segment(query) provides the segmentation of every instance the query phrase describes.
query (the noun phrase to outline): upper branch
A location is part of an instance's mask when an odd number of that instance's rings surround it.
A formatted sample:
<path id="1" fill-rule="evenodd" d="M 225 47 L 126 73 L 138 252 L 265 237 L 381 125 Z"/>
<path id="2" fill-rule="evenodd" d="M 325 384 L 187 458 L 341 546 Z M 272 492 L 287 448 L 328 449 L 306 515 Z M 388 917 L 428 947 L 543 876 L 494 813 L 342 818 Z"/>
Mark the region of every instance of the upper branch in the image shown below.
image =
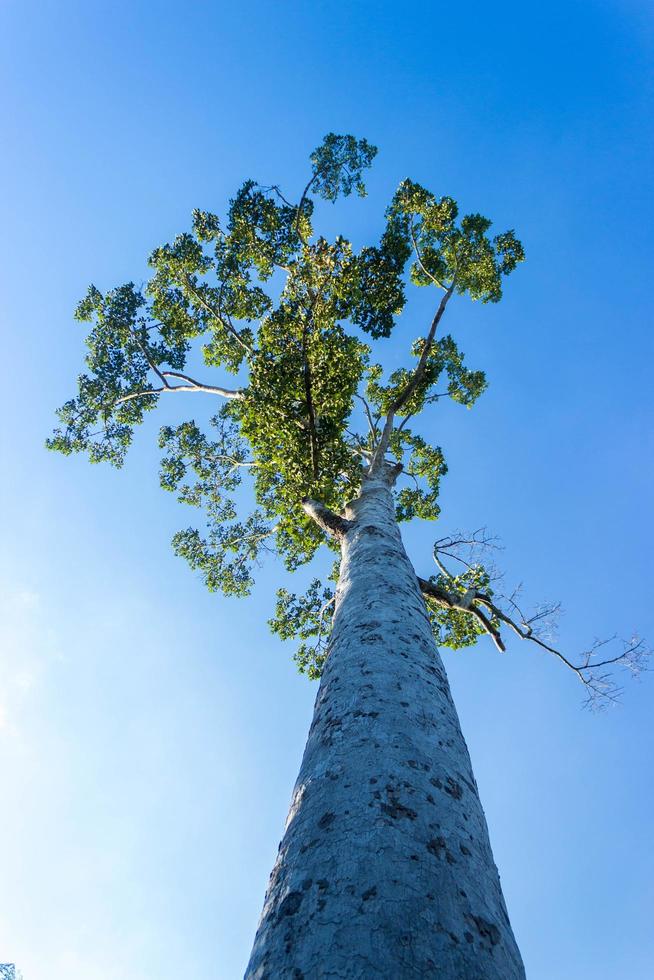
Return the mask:
<path id="1" fill-rule="evenodd" d="M 444 290 L 448 288 L 429 272 L 424 264 L 415 236 L 415 228 L 414 217 L 412 214 L 409 227 L 410 235 L 415 254 L 420 268 L 425 275 L 437 286 Z"/>
<path id="2" fill-rule="evenodd" d="M 212 316 L 219 321 L 220 324 L 225 327 L 230 334 L 248 354 L 253 354 L 253 348 L 243 338 L 239 332 L 232 323 L 230 318 L 223 315 L 221 311 L 216 309 L 204 299 L 201 292 L 194 287 L 190 276 L 186 276 L 184 280 L 185 286 L 192 294 L 195 300 Z"/>
<path id="3" fill-rule="evenodd" d="M 318 433 L 312 391 L 312 376 L 307 343 L 307 324 L 305 319 L 303 324 L 302 335 L 303 375 L 309 427 L 309 434 L 312 470 L 314 479 L 319 479 L 319 446 Z M 318 299 L 314 299 L 309 316 L 312 317 L 313 309 Z"/>
<path id="4" fill-rule="evenodd" d="M 158 377 L 161 381 L 164 387 L 170 387 L 165 379 L 165 375 L 151 357 L 146 344 L 144 344 L 138 334 L 137 330 L 130 326 L 129 331 L 143 354 L 150 368 Z"/>
<path id="5" fill-rule="evenodd" d="M 369 428 L 370 435 L 373 442 L 376 438 L 377 432 L 377 425 L 378 419 L 373 421 L 372 413 L 368 401 L 360 394 L 355 392 L 355 397 L 360 400 L 363 404 Z"/>
<path id="6" fill-rule="evenodd" d="M 417 389 L 425 374 L 428 359 L 434 340 L 438 326 L 454 290 L 454 281 L 443 296 L 433 319 L 418 363 L 411 377 L 404 388 L 392 403 L 388 411 L 381 437 L 375 451 L 375 455 L 371 464 L 371 471 L 376 471 L 383 460 L 389 444 L 396 414 L 408 401 Z"/>
<path id="7" fill-rule="evenodd" d="M 147 396 L 152 396 L 170 392 L 200 392 L 217 395 L 229 399 L 244 399 L 244 389 L 233 390 L 201 383 L 179 372 L 171 371 L 157 372 L 164 382 L 163 387 L 140 390 L 123 396 L 114 402 L 114 407 L 134 399 Z M 169 377 L 178 378 L 188 383 L 179 385 L 171 385 L 165 380 Z"/>
<path id="8" fill-rule="evenodd" d="M 307 247 L 308 243 L 301 229 L 300 220 L 301 222 L 302 211 L 310 190 L 318 178 L 319 174 L 314 174 L 304 188 L 298 205 L 296 211 L 295 232 L 303 244 Z"/>

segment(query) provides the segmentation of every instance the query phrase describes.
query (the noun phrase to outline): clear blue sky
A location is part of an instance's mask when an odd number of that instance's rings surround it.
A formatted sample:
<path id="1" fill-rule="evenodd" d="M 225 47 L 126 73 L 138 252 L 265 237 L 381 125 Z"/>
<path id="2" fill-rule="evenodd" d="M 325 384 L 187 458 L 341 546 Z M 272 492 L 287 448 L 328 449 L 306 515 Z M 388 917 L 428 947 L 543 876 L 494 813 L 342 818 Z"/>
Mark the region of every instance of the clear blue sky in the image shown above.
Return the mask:
<path id="1" fill-rule="evenodd" d="M 81 332 L 71 313 L 90 280 L 102 288 L 144 276 L 147 252 L 187 227 L 192 207 L 220 210 L 245 176 L 300 188 L 309 152 L 329 129 L 365 136 L 380 147 L 367 198 L 340 211 L 340 228 L 361 242 L 378 232 L 382 210 L 398 180 L 408 175 L 519 232 L 529 253 L 498 308 L 456 303 L 448 317 L 472 364 L 487 369 L 491 388 L 472 413 L 453 409 L 433 417 L 451 468 L 443 486 L 441 530 L 485 524 L 504 539 L 507 580 L 524 582 L 527 596 L 562 600 L 561 643 L 573 653 L 595 636 L 639 629 L 654 639 L 651 596 L 652 412 L 652 10 L 641 0 L 448 5 L 440 2 L 171 3 L 4 0 L 0 6 L 0 322 L 3 330 L 0 614 L 0 961 L 15 961 L 30 980 L 235 980 L 245 965 L 310 719 L 315 688 L 294 672 L 290 652 L 266 632 L 278 567 L 268 566 L 250 603 L 213 597 L 169 548 L 170 535 L 190 517 L 157 488 L 155 433 L 168 408 L 142 432 L 122 473 L 44 452 L 54 407 L 68 397 L 81 359 Z M 552 660 L 514 644 L 503 658 L 484 642 L 472 653 L 444 655 L 491 829 L 494 851 L 530 980 L 649 980 L 654 970 L 652 784 L 654 678 L 626 686 L 623 707 L 598 718 L 580 710 L 581 687 Z M 416 568 L 429 574 L 429 526 L 406 534 Z M 421 298 L 404 316 L 405 338 L 422 331 L 427 308 Z M 325 227 L 335 230 L 335 213 L 324 211 Z"/>

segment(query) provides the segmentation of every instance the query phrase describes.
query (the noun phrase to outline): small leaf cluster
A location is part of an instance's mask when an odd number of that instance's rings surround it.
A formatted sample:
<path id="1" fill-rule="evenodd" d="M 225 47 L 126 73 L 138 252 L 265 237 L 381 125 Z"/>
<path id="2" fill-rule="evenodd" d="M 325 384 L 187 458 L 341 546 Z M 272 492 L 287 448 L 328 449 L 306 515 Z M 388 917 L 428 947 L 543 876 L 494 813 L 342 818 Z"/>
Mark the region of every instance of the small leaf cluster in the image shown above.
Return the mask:
<path id="1" fill-rule="evenodd" d="M 408 224 L 406 217 L 389 208 L 387 215 L 387 224 L 378 246 L 366 246 L 353 261 L 354 276 L 348 298 L 349 302 L 348 314 L 351 321 L 375 339 L 389 336 L 395 324 L 395 319 L 403 310 L 406 300 L 403 276 L 411 251 Z"/>
<path id="2" fill-rule="evenodd" d="M 313 680 L 320 678 L 327 655 L 327 646 L 333 617 L 335 594 L 334 589 L 329 585 L 323 585 L 320 579 L 314 578 L 303 595 L 296 595 L 283 588 L 278 590 L 275 614 L 269 621 L 270 630 L 283 640 L 296 639 L 302 641 L 293 656 L 299 671 Z M 334 582 L 338 579 L 339 563 L 336 561 L 329 580 Z"/>
<path id="3" fill-rule="evenodd" d="M 193 527 L 178 531 L 172 538 L 173 552 L 187 561 L 192 570 L 200 571 L 208 590 L 212 592 L 221 591 L 225 596 L 248 596 L 254 584 L 252 569 L 261 559 L 262 541 L 270 535 L 270 528 L 261 512 L 256 510 L 243 521 L 232 520 L 230 524 L 214 523 L 209 526 L 208 533 L 204 536 Z M 229 511 L 226 516 L 229 520 L 237 515 Z"/>
<path id="4" fill-rule="evenodd" d="M 444 289 L 452 287 L 459 293 L 469 295 L 471 299 L 497 303 L 502 297 L 502 278 L 510 274 L 524 258 L 524 249 L 512 230 L 507 231 L 490 238 L 487 234 L 493 222 L 479 214 L 467 214 L 457 224 L 458 206 L 451 197 L 437 198 L 419 184 L 407 179 L 399 186 L 391 208 L 408 218 L 411 239 L 416 251 L 416 259 L 411 268 L 411 278 L 415 285 L 423 286 L 435 284 Z"/>
<path id="5" fill-rule="evenodd" d="M 437 501 L 440 490 L 440 481 L 447 471 L 447 467 L 442 449 L 431 445 L 422 437 L 405 428 L 393 433 L 390 447 L 398 461 L 404 464 L 404 474 L 414 481 L 415 486 L 404 486 L 396 492 L 396 517 L 398 521 L 403 522 L 418 518 L 425 520 L 436 520 L 441 512 Z"/>
<path id="6" fill-rule="evenodd" d="M 217 437 L 211 441 L 192 420 L 176 427 L 166 426 L 160 430 L 159 444 L 164 451 L 161 467 L 160 480 L 162 488 L 177 494 L 178 501 L 202 509 L 205 520 L 205 533 L 191 527 L 174 534 L 173 551 L 187 560 L 192 569 L 201 571 L 209 591 L 220 591 L 227 595 L 244 596 L 249 594 L 254 583 L 253 569 L 259 563 L 263 551 L 268 550 L 272 528 L 263 511 L 257 507 L 245 520 L 239 520 L 234 493 L 241 484 L 243 471 L 247 464 L 247 447 L 229 413 L 229 406 L 225 406 L 211 421 Z"/>
<path id="7" fill-rule="evenodd" d="M 400 417 L 418 415 L 428 403 L 446 394 L 456 402 L 470 408 L 487 387 L 485 372 L 469 370 L 464 363 L 464 357 L 450 334 L 434 341 L 427 356 L 423 377 L 409 398 L 397 413 Z M 386 384 L 381 383 L 383 372 L 380 365 L 371 365 L 367 377 L 367 398 L 384 415 L 408 384 L 413 372 L 406 368 L 398 368 L 391 373 Z M 419 338 L 412 346 L 412 354 L 417 358 L 421 357 L 425 344 L 424 338 Z M 446 383 L 445 390 L 434 395 L 434 390 L 444 376 Z"/>
<path id="8" fill-rule="evenodd" d="M 147 313 L 145 296 L 131 282 L 104 294 L 92 285 L 76 309 L 75 318 L 81 322 L 93 322 L 93 327 L 87 338 L 86 365 L 89 371 L 78 376 L 78 394 L 63 405 L 57 412 L 60 423 L 47 443 L 47 447 L 67 455 L 76 452 L 86 452 L 91 462 L 106 461 L 118 467 L 122 466 L 133 435 L 133 429 L 156 404 L 156 397 L 148 396 L 123 398 L 150 386 L 147 380 L 152 369 L 166 364 L 175 369 L 183 365 L 187 347 L 185 340 L 162 335 Z"/>
<path id="9" fill-rule="evenodd" d="M 485 631 L 483 627 L 472 614 L 463 610 L 445 608 L 428 596 L 424 596 L 437 645 L 457 650 L 472 646 Z M 490 574 L 482 564 L 474 564 L 458 576 L 445 575 L 441 574 L 430 577 L 429 581 L 445 591 L 463 598 L 471 590 L 482 592 L 489 596 L 493 594 L 490 585 Z M 499 625 L 492 619 L 493 626 Z"/>
<path id="10" fill-rule="evenodd" d="M 310 156 L 313 168 L 312 190 L 321 197 L 334 203 L 340 195 L 349 196 L 354 190 L 360 196 L 365 196 L 366 190 L 361 176 L 364 169 L 368 169 L 377 153 L 377 148 L 364 139 L 358 141 L 354 136 L 329 133 L 318 148 Z"/>

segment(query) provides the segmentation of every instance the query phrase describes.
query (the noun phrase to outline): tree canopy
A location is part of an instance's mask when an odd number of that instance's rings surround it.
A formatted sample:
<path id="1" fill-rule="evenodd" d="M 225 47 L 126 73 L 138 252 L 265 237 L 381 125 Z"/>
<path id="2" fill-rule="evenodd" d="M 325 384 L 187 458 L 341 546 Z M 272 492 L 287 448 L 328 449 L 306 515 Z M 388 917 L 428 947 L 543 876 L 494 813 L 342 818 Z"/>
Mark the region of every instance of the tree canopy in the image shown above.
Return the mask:
<path id="1" fill-rule="evenodd" d="M 470 408 L 487 387 L 484 372 L 469 368 L 455 339 L 437 328 L 454 293 L 487 303 L 501 300 L 503 281 L 525 257 L 513 230 L 492 234 L 490 220 L 477 212 L 460 216 L 457 203 L 407 179 L 401 182 L 387 208 L 380 241 L 356 250 L 344 236 L 329 241 L 314 230 L 315 201 L 365 194 L 364 174 L 378 151 L 364 139 L 329 133 L 311 156 L 307 183 L 298 197 L 289 199 L 278 185 L 265 186 L 247 179 L 230 203 L 225 217 L 196 209 L 190 230 L 151 252 L 151 278 L 140 288 L 131 282 L 103 292 L 92 284 L 76 311 L 76 319 L 89 324 L 85 372 L 78 377 L 78 391 L 58 412 L 60 424 L 48 441 L 49 448 L 122 467 L 135 430 L 164 395 L 198 392 L 221 400 L 207 432 L 192 419 L 160 429 L 161 486 L 202 512 L 201 525 L 180 530 L 173 538 L 173 550 L 201 573 L 209 589 L 243 597 L 251 592 L 257 567 L 267 551 L 276 553 L 291 572 L 310 561 L 321 543 L 339 549 L 304 504 L 308 498 L 337 514 L 358 491 L 363 476 L 389 458 L 402 465 L 409 482 L 395 490 L 398 521 L 438 518 L 439 481 L 447 469 L 442 449 L 431 442 L 421 416 L 426 406 L 445 397 Z M 485 631 L 498 640 L 502 625 L 517 623 L 493 602 L 489 572 L 481 562 L 468 562 L 458 577 L 447 570 L 439 556 L 439 575 L 422 582 L 438 641 L 456 648 L 471 644 Z M 315 579 L 302 597 L 280 589 L 272 627 L 282 638 L 300 637 L 297 665 L 311 676 L 320 675 L 334 594 L 331 584 Z M 387 373 L 378 361 L 380 345 L 397 330 L 409 285 L 436 290 L 435 313 L 423 335 L 406 342 L 406 365 Z M 211 377 L 199 381 L 189 374 L 188 361 L 199 350 Z M 234 386 L 214 383 L 232 374 Z"/>

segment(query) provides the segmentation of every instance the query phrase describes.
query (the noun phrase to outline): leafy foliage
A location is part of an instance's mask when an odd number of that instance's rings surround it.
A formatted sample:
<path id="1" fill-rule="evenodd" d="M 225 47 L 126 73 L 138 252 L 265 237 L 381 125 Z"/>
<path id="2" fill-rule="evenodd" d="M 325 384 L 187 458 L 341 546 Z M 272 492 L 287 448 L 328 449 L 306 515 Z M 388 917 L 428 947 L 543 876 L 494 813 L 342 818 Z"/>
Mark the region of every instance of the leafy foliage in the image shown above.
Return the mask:
<path id="1" fill-rule="evenodd" d="M 86 364 L 90 372 L 78 377 L 78 396 L 68 401 L 57 413 L 64 429 L 57 429 L 46 445 L 67 455 L 73 452 L 86 452 L 92 462 L 106 461 L 120 467 L 131 442 L 134 427 L 142 422 L 145 413 L 155 407 L 156 397 L 144 395 L 121 400 L 126 396 L 135 394 L 148 387 L 148 376 L 151 370 L 167 363 L 173 369 L 181 369 L 186 356 L 187 344 L 183 338 L 161 333 L 153 340 L 144 296 L 131 282 L 104 295 L 92 285 L 76 309 L 75 318 L 81 322 L 93 322 L 94 326 L 87 338 Z"/>
<path id="2" fill-rule="evenodd" d="M 296 204 L 277 187 L 246 180 L 231 201 L 224 218 L 209 211 L 195 210 L 191 229 L 151 252 L 149 281 L 139 290 L 131 282 L 103 294 L 93 285 L 77 309 L 77 319 L 92 324 L 87 339 L 86 373 L 79 377 L 77 394 L 59 410 L 60 424 L 47 445 L 62 453 L 85 452 L 91 460 L 122 466 L 135 429 L 163 395 L 194 391 L 228 399 L 204 432 L 193 420 L 161 429 L 161 485 L 203 514 L 203 526 L 181 529 L 173 539 L 174 550 L 202 574 L 208 587 L 232 595 L 248 595 L 264 553 L 272 551 L 293 571 L 310 560 L 325 537 L 300 506 L 303 498 L 312 496 L 337 513 L 359 489 L 363 463 L 379 445 L 382 415 L 401 402 L 386 450 L 404 463 L 412 484 L 397 491 L 397 513 L 400 520 L 437 518 L 439 482 L 446 469 L 441 450 L 405 424 L 442 396 L 470 407 L 487 385 L 482 372 L 468 369 L 453 337 L 428 335 L 415 341 L 410 351 L 420 367 L 395 367 L 385 381 L 382 366 L 370 363 L 369 341 L 390 337 L 406 302 L 407 264 L 413 255 L 409 278 L 414 283 L 493 302 L 501 297 L 501 281 L 524 256 L 512 231 L 489 238 L 490 221 L 474 213 L 460 219 L 453 199 L 436 197 L 419 185 L 405 179 L 390 203 L 380 241 L 357 250 L 342 235 L 331 241 L 314 233 L 315 199 L 331 202 L 351 194 L 365 195 L 364 173 L 378 151 L 368 141 L 331 133 L 311 155 L 311 174 Z M 334 594 L 315 579 L 304 598 L 281 592 L 272 628 L 282 637 L 298 636 L 303 643 L 297 656 L 300 669 L 315 677 L 324 659 L 329 617 L 323 608 Z M 189 376 L 188 360 L 199 352 L 206 368 L 234 375 L 242 387 L 227 389 Z M 364 430 L 354 406 L 367 394 Z M 254 503 L 242 512 L 248 494 Z"/>
<path id="3" fill-rule="evenodd" d="M 368 143 L 365 139 L 359 140 L 349 135 L 343 136 L 330 133 L 325 138 L 322 144 L 310 155 L 313 166 L 313 178 L 310 184 L 316 194 L 330 201 L 335 202 L 339 195 L 348 196 L 355 190 L 361 196 L 365 196 L 365 185 L 361 177 L 362 172 L 369 167 L 377 153 L 377 148 Z"/>
<path id="4" fill-rule="evenodd" d="M 460 649 L 474 645 L 478 639 L 485 631 L 479 621 L 467 612 L 457 608 L 445 608 L 426 596 L 426 603 L 433 631 L 438 644 L 453 649 Z M 489 596 L 494 595 L 490 585 L 491 578 L 488 570 L 482 564 L 475 564 L 465 569 L 459 576 L 443 575 L 431 576 L 429 581 L 437 587 L 458 597 L 463 600 L 473 591 L 482 592 Z M 492 625 L 497 626 L 496 620 L 491 620 Z"/>
<path id="5" fill-rule="evenodd" d="M 437 502 L 440 489 L 440 479 L 448 471 L 441 448 L 429 444 L 421 436 L 413 434 L 410 430 L 404 429 L 395 432 L 391 444 L 391 448 L 399 462 L 404 462 L 408 452 L 408 459 L 405 463 L 405 474 L 413 479 L 415 486 L 401 488 L 396 495 L 396 518 L 401 522 L 410 520 L 415 517 L 425 520 L 436 520 L 441 512 Z"/>
<path id="6" fill-rule="evenodd" d="M 483 302 L 498 302 L 502 297 L 501 278 L 511 273 L 519 262 L 524 261 L 524 250 L 511 229 L 490 239 L 486 234 L 493 222 L 479 214 L 465 215 L 457 226 L 458 206 L 452 198 L 444 197 L 439 199 L 420 185 L 406 179 L 400 185 L 391 208 L 408 218 L 411 239 L 417 258 L 411 268 L 411 281 L 420 286 L 435 284 L 444 289 L 453 284 L 456 291 Z"/>
<path id="7" fill-rule="evenodd" d="M 446 394 L 460 404 L 470 408 L 487 387 L 484 372 L 470 370 L 465 367 L 463 356 L 451 336 L 447 335 L 431 345 L 426 360 L 424 373 L 421 380 L 398 414 L 405 417 L 419 414 L 434 397 L 434 390 L 444 374 L 447 379 Z M 383 372 L 380 365 L 373 365 L 368 374 L 367 395 L 371 403 L 384 415 L 408 383 L 412 373 L 408 368 L 398 368 L 391 373 L 386 384 L 379 383 Z M 412 354 L 418 359 L 425 348 L 424 339 L 420 338 L 412 346 Z"/>
<path id="8" fill-rule="evenodd" d="M 320 579 L 314 578 L 303 595 L 297 596 L 283 588 L 278 590 L 275 615 L 269 622 L 270 629 L 283 640 L 298 639 L 302 641 L 293 656 L 299 671 L 306 674 L 311 679 L 319 679 L 327 656 L 327 646 L 333 613 L 335 594 L 333 589 L 328 585 L 323 585 Z"/>
<path id="9" fill-rule="evenodd" d="M 246 596 L 254 583 L 252 571 L 259 560 L 261 552 L 269 549 L 267 542 L 274 530 L 261 509 L 257 509 L 244 520 L 238 520 L 234 494 L 241 483 L 243 468 L 248 466 L 246 442 L 240 437 L 238 427 L 230 417 L 229 406 L 224 406 L 210 422 L 217 432 L 217 438 L 211 442 L 192 421 L 183 423 L 175 428 L 167 426 L 161 429 L 159 443 L 166 455 L 162 458 L 160 481 L 163 488 L 176 493 L 179 501 L 202 509 L 205 515 L 206 531 L 204 536 L 194 528 L 179 531 L 173 538 L 173 548 L 176 554 L 185 558 L 194 570 L 200 570 L 210 591 L 221 591 L 228 595 Z M 186 479 L 191 473 L 195 478 L 193 482 Z"/>

